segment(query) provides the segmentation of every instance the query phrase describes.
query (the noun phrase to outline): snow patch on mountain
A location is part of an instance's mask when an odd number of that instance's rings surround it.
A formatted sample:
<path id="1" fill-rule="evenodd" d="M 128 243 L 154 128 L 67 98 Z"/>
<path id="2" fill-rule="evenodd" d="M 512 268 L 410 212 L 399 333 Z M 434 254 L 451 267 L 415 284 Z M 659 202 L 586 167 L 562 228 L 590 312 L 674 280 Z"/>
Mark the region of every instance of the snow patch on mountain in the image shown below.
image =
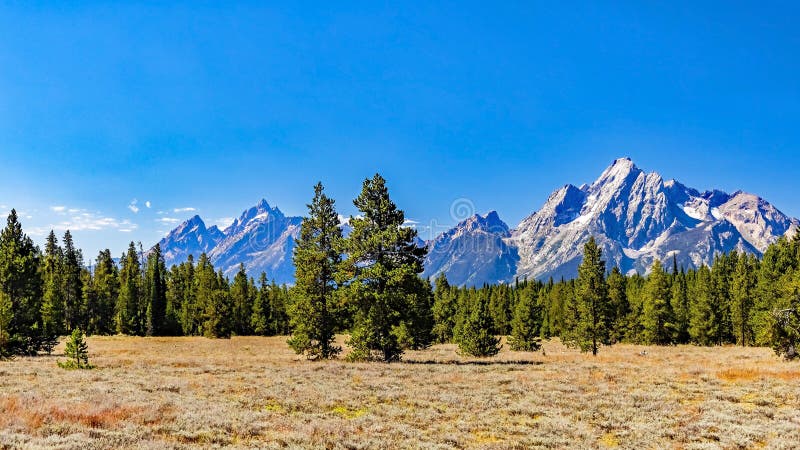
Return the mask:
<path id="1" fill-rule="evenodd" d="M 646 273 L 655 260 L 666 260 L 675 257 L 681 265 L 691 267 L 711 264 L 716 255 L 735 250 L 759 255 L 781 236 L 794 234 L 800 225 L 796 219 L 789 218 L 760 197 L 740 192 L 730 194 L 717 190 L 701 192 L 686 186 L 675 180 L 665 180 L 657 173 L 647 173 L 638 168 L 629 157 L 615 160 L 593 183 L 578 187 L 568 184 L 553 192 L 539 210 L 522 220 L 518 227 L 505 236 L 497 235 L 506 254 L 515 256 L 498 262 L 502 270 L 492 272 L 491 250 L 501 245 L 494 243 L 485 249 L 467 252 L 457 249 L 428 258 L 427 275 L 443 273 L 454 278 L 455 284 L 476 284 L 495 281 L 511 282 L 516 277 L 522 278 L 575 277 L 581 260 L 583 245 L 593 235 L 603 249 L 608 268 L 617 265 L 625 273 Z M 467 235 L 467 224 L 463 223 L 435 239 L 430 248 L 453 243 L 461 235 Z"/>

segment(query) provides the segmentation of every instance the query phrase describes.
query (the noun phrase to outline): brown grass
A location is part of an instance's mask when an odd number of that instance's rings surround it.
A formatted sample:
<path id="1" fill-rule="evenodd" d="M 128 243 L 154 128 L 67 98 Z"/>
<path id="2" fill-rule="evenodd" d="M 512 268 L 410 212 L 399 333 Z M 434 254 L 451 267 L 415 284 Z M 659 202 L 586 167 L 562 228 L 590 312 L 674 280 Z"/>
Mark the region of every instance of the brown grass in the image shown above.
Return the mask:
<path id="1" fill-rule="evenodd" d="M 578 353 L 554 341 L 544 343 L 546 355 L 503 351 L 495 358 L 483 360 L 460 357 L 453 345 L 441 345 L 422 352 L 409 352 L 401 364 L 310 362 L 291 353 L 283 338 L 236 338 L 232 339 L 96 337 L 88 339 L 92 363 L 99 368 L 89 371 L 66 371 L 56 367 L 57 356 L 0 361 L 0 448 L 178 448 L 207 447 L 260 448 L 630 448 L 794 448 L 800 438 L 800 364 L 783 362 L 767 349 L 618 346 L 603 349 L 597 357 Z"/>
<path id="2" fill-rule="evenodd" d="M 24 398 L 18 396 L 0 398 L 0 410 L 3 414 L 0 418 L 0 425 L 4 428 L 18 426 L 29 432 L 38 432 L 45 424 L 62 423 L 74 424 L 92 428 L 110 428 L 125 420 L 129 419 L 136 412 L 137 408 L 91 404 L 85 402 L 81 402 L 60 406 L 38 398 Z"/>

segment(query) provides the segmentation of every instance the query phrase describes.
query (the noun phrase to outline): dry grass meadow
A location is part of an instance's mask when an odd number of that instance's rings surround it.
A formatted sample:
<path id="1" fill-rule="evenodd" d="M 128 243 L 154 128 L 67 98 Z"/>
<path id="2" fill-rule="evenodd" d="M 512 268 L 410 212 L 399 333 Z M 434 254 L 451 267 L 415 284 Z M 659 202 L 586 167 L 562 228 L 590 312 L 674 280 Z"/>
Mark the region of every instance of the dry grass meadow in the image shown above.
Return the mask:
<path id="1" fill-rule="evenodd" d="M 0 448 L 178 448 L 201 447 L 276 448 L 800 448 L 800 364 L 782 362 L 767 349 L 617 346 L 603 349 L 596 358 L 566 349 L 557 342 L 544 343 L 545 355 L 504 352 L 488 361 L 460 358 L 452 345 L 445 345 L 407 354 L 403 363 L 387 365 L 382 363 L 310 362 L 297 358 L 285 344 L 285 338 L 236 338 L 231 339 L 95 337 L 88 340 L 95 371 L 67 371 L 56 367 L 57 355 L 0 362 Z"/>

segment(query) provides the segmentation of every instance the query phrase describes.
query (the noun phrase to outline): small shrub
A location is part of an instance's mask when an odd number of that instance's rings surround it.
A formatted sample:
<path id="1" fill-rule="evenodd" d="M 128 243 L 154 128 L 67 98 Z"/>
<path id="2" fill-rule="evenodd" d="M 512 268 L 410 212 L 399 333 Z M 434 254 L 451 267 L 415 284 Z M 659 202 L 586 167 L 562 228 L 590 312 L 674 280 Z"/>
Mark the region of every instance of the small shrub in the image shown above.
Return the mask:
<path id="1" fill-rule="evenodd" d="M 800 345 L 800 314 L 796 308 L 790 308 L 789 309 L 777 310 L 773 312 L 770 325 L 770 339 L 771 345 L 776 354 L 783 357 L 787 360 L 791 360 L 800 357 L 798 353 L 798 345 Z"/>
<path id="2" fill-rule="evenodd" d="M 456 337 L 459 350 L 462 354 L 478 357 L 489 357 L 494 356 L 501 350 L 500 339 L 494 335 L 494 325 L 491 314 L 489 310 L 489 298 L 481 297 L 476 302 L 463 324 L 460 328 Z"/>
<path id="3" fill-rule="evenodd" d="M 95 366 L 90 365 L 88 359 L 88 346 L 86 342 L 82 331 L 76 328 L 67 342 L 65 350 L 65 355 L 69 359 L 65 361 L 58 361 L 57 363 L 59 367 L 70 370 L 77 369 L 91 369 Z"/>

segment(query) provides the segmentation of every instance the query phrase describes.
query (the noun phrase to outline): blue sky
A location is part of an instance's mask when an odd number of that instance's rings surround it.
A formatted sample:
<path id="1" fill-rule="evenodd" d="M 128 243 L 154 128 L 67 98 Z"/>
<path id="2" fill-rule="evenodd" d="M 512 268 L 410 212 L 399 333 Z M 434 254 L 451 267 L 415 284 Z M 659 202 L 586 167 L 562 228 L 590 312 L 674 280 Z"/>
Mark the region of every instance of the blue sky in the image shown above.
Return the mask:
<path id="1" fill-rule="evenodd" d="M 48 229 L 70 227 L 90 258 L 106 246 L 119 255 L 131 239 L 152 245 L 178 221 L 198 213 L 210 224 L 236 215 L 263 197 L 289 214 L 303 214 L 315 181 L 322 180 L 344 214 L 355 213 L 351 202 L 364 178 L 378 171 L 388 179 L 393 197 L 412 220 L 450 226 L 450 206 L 458 198 L 468 198 L 479 213 L 494 209 L 512 226 L 539 207 L 560 184 L 591 182 L 615 157 L 630 156 L 641 167 L 699 188 L 742 189 L 762 195 L 786 213 L 800 217 L 797 183 L 800 178 L 800 9 L 795 2 L 675 2 L 663 7 L 642 2 L 576 3 L 399 2 L 395 3 L 291 2 L 281 5 L 146 2 L 119 5 L 90 2 L 3 2 L 0 15 L 0 210 L 19 209 L 25 228 L 40 242 Z"/>

